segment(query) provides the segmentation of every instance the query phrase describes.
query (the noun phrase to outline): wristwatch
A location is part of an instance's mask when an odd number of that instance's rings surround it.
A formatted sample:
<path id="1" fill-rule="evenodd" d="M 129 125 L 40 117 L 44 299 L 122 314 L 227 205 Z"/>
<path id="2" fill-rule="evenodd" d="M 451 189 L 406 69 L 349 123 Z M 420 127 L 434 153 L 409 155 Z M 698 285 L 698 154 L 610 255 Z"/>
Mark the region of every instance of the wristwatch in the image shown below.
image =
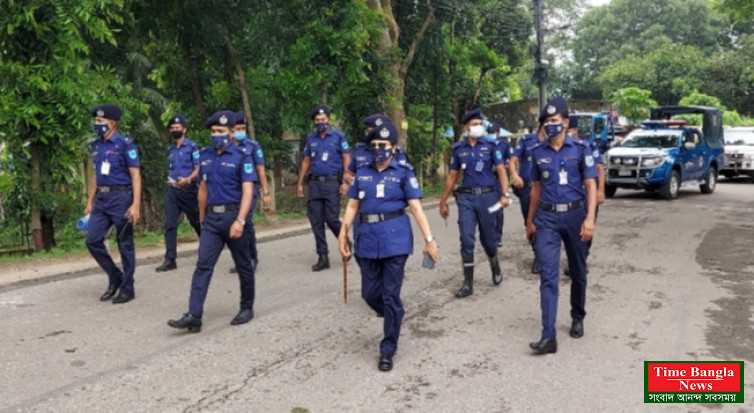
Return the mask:
<path id="1" fill-rule="evenodd" d="M 268 196 L 271 194 L 267 191 L 265 191 L 264 193 L 263 191 L 263 196 Z"/>
<path id="2" fill-rule="evenodd" d="M 235 221 L 242 225 L 242 227 L 245 226 L 245 220 L 239 220 L 241 219 Z"/>
<path id="3" fill-rule="evenodd" d="M 505 192 L 501 194 L 503 195 L 502 196 L 506 198 L 511 198 L 511 193 L 509 192 Z"/>
<path id="4" fill-rule="evenodd" d="M 430 242 L 434 241 L 434 238 L 431 236 L 425 239 L 426 243 L 430 243 Z"/>

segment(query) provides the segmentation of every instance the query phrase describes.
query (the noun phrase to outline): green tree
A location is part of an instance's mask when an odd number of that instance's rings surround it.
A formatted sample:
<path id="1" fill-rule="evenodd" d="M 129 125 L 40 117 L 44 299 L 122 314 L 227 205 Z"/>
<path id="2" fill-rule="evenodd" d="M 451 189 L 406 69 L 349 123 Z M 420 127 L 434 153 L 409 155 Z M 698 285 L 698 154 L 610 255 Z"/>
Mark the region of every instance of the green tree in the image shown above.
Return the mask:
<path id="1" fill-rule="evenodd" d="M 634 87 L 630 87 L 617 90 L 611 93 L 609 98 L 621 114 L 627 118 L 633 125 L 641 120 L 649 118 L 651 108 L 656 107 L 658 103 L 651 98 L 651 91 Z"/>

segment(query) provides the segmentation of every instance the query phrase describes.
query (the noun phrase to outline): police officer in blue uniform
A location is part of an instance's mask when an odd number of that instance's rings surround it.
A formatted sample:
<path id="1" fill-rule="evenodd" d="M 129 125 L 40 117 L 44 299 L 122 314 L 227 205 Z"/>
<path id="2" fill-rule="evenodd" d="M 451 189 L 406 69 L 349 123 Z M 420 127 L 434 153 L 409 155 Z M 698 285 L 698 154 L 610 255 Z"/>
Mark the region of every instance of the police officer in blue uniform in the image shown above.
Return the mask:
<path id="1" fill-rule="evenodd" d="M 176 269 L 177 232 L 179 215 L 183 213 L 197 234 L 200 235 L 200 228 L 197 198 L 200 148 L 196 143 L 186 137 L 187 119 L 180 113 L 171 117 L 168 126 L 174 142 L 167 150 L 168 176 L 168 190 L 165 201 L 165 238 L 166 251 L 163 264 L 156 268 L 157 273 Z"/>
<path id="2" fill-rule="evenodd" d="M 116 105 L 106 104 L 92 108 L 91 113 L 95 120 L 94 129 L 98 136 L 90 145 L 95 171 L 84 215 L 90 215 L 86 237 L 86 245 L 93 257 L 108 276 L 109 280 L 108 288 L 100 298 L 101 302 L 111 300 L 114 304 L 125 303 L 135 299 L 134 287 L 135 251 L 133 240 L 133 228 L 138 222 L 140 215 L 141 187 L 140 164 L 138 149 L 132 140 L 118 133 L 117 128 L 123 111 Z M 114 225 L 116 229 L 118 247 L 123 265 L 122 270 L 115 265 L 104 244 L 104 240 L 109 230 Z"/>
<path id="3" fill-rule="evenodd" d="M 499 285 L 503 279 L 497 255 L 497 245 L 494 232 L 495 216 L 491 208 L 498 206 L 505 208 L 510 204 L 510 195 L 508 191 L 508 179 L 503 164 L 503 154 L 485 139 L 485 129 L 482 125 L 482 114 L 480 108 L 465 113 L 461 119 L 468 136 L 466 140 L 459 141 L 453 145 L 449 171 L 439 205 L 441 217 L 446 218 L 449 214 L 446 202 L 456 182 L 459 170 L 463 172 L 462 182 L 458 190 L 458 219 L 464 275 L 464 282 L 460 290 L 454 295 L 459 299 L 473 294 L 474 258 L 475 232 L 478 224 L 481 243 L 489 259 L 494 285 Z M 497 187 L 501 189 L 502 195 L 498 196 Z"/>
<path id="4" fill-rule="evenodd" d="M 372 164 L 371 154 L 366 141 L 360 141 L 355 144 L 352 156 L 344 177 L 345 182 L 350 186 L 357 170 Z M 368 116 L 362 120 L 365 130 L 365 140 L 371 130 L 388 123 L 392 124 L 392 120 L 386 115 L 377 113 Z M 395 149 L 395 159 L 402 165 L 409 165 L 408 157 L 404 149 L 396 144 Z"/>
<path id="5" fill-rule="evenodd" d="M 499 137 L 500 125 L 494 122 L 490 122 L 487 127 L 487 132 L 486 139 L 495 146 L 496 150 L 502 154 L 503 158 L 503 164 L 506 169 L 510 158 L 511 147 L 508 141 Z M 502 247 L 502 241 L 504 221 L 504 211 L 501 207 L 495 214 L 495 238 L 498 248 Z M 502 194 L 500 188 L 496 186 L 499 198 Z"/>
<path id="6" fill-rule="evenodd" d="M 231 321 L 232 325 L 245 324 L 253 318 L 253 306 L 255 295 L 254 272 L 251 265 L 249 242 L 249 232 L 244 229 L 251 205 L 253 190 L 253 183 L 257 178 L 251 157 L 240 148 L 231 143 L 232 128 L 234 124 L 234 111 L 219 111 L 211 116 L 204 124 L 212 132 L 212 145 L 201 150 L 200 157 L 199 213 L 202 225 L 196 270 L 193 275 L 189 304 L 189 310 L 181 319 L 167 321 L 169 326 L 194 332 L 201 331 L 204 302 L 215 265 L 222 251 L 224 244 L 228 246 L 239 274 L 241 295 L 238 314 Z"/>
<path id="7" fill-rule="evenodd" d="M 309 116 L 316 125 L 316 131 L 309 134 L 306 139 L 302 162 L 298 179 L 297 194 L 300 199 L 304 197 L 304 180 L 308 175 L 309 185 L 307 207 L 309 220 L 315 237 L 318 262 L 312 266 L 312 271 L 319 271 L 329 268 L 328 246 L 326 239 L 325 224 L 337 238 L 341 230 L 340 211 L 340 195 L 345 195 L 349 185 L 343 181 L 344 169 L 350 163 L 349 145 L 345 135 L 330 126 L 330 108 L 324 104 L 316 106 Z"/>
<path id="8" fill-rule="evenodd" d="M 410 221 L 406 213 L 407 206 L 410 210 L 426 241 L 423 251 L 434 260 L 438 260 L 438 250 L 421 205 L 422 192 L 411 168 L 398 162 L 394 155 L 399 132 L 392 123 L 385 123 L 370 131 L 367 137 L 369 143 L 372 161 L 369 165 L 358 169 L 353 183 L 348 190 L 349 198 L 339 239 L 339 250 L 343 258 L 350 257 L 351 248 L 348 238 L 348 229 L 355 220 L 361 221 L 354 235 L 356 255 L 360 257 L 360 264 L 362 276 L 362 296 L 366 303 L 383 318 L 384 337 L 379 346 L 378 370 L 387 371 L 392 370 L 404 310 L 400 295 L 407 258 L 413 251 L 413 237 Z"/>
<path id="9" fill-rule="evenodd" d="M 252 266 L 255 272 L 258 264 L 258 254 L 255 228 L 253 222 L 253 217 L 260 194 L 260 190 L 265 207 L 271 207 L 271 198 L 266 177 L 264 152 L 258 141 L 252 139 L 248 139 L 246 121 L 246 116 L 244 111 L 235 112 L 235 124 L 233 130 L 233 135 L 234 143 L 241 146 L 247 154 L 251 156 L 259 180 L 254 182 L 254 191 L 249 219 L 247 221 L 247 229 L 250 233 L 251 240 L 250 244 L 251 252 Z M 232 268 L 231 273 L 237 272 L 237 268 Z"/>
<path id="10" fill-rule="evenodd" d="M 509 160 L 509 171 L 512 178 L 513 190 L 514 194 L 518 197 L 525 226 L 528 215 L 530 200 L 530 193 L 532 185 L 532 152 L 534 147 L 545 140 L 544 131 L 541 122 L 536 134 L 526 134 L 518 140 Z M 532 242 L 532 248 L 534 251 L 534 259 L 532 260 L 531 271 L 532 274 L 539 274 L 540 271 L 539 262 Z"/>
<path id="11" fill-rule="evenodd" d="M 565 246 L 571 274 L 571 337 L 578 338 L 584 335 L 583 320 L 585 316 L 586 280 L 586 263 L 587 241 L 593 236 L 596 201 L 596 182 L 597 172 L 594 158 L 589 146 L 567 135 L 568 117 L 568 103 L 561 97 L 556 97 L 547 102 L 540 115 L 548 140 L 535 147 L 533 153 L 531 201 L 527 221 L 527 236 L 531 238 L 536 234 L 534 244 L 540 264 L 540 300 L 542 315 L 542 333 L 539 341 L 530 343 L 531 349 L 537 354 L 555 353 L 557 349 L 555 323 L 557 314 L 559 261 L 561 240 Z"/>

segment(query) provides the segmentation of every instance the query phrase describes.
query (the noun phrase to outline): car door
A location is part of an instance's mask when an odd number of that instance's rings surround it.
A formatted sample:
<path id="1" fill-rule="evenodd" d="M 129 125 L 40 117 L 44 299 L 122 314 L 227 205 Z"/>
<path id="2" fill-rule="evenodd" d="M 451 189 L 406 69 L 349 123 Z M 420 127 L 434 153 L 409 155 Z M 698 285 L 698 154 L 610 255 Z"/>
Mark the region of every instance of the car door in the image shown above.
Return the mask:
<path id="1" fill-rule="evenodd" d="M 681 140 L 680 157 L 682 181 L 685 182 L 698 179 L 702 167 L 699 164 L 700 157 L 699 138 L 698 133 L 686 130 L 682 135 Z M 691 148 L 685 147 L 687 143 L 693 143 L 695 147 Z"/>

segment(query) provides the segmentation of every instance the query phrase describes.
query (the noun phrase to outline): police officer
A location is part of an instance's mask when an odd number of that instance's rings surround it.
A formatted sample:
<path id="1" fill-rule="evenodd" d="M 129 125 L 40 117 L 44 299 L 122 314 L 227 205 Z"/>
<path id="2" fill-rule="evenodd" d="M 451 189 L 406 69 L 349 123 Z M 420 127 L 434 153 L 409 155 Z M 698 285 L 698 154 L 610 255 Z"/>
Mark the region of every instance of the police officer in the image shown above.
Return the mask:
<path id="1" fill-rule="evenodd" d="M 271 198 L 266 177 L 265 160 L 263 150 L 261 146 L 256 140 L 248 139 L 246 121 L 246 116 L 244 111 L 235 112 L 235 124 L 233 130 L 233 135 L 234 143 L 241 146 L 247 154 L 251 156 L 257 174 L 258 180 L 254 182 L 254 191 L 249 219 L 247 221 L 247 229 L 251 235 L 250 249 L 251 253 L 252 266 L 255 272 L 258 264 L 258 255 L 255 228 L 253 222 L 253 217 L 260 194 L 260 190 L 265 207 L 271 207 Z M 238 270 L 234 268 L 230 271 L 234 274 Z"/>
<path id="2" fill-rule="evenodd" d="M 503 164 L 503 154 L 484 138 L 486 129 L 482 126 L 482 114 L 480 109 L 475 109 L 464 114 L 461 121 L 469 138 L 453 144 L 449 171 L 439 205 L 441 217 L 446 218 L 449 214 L 446 202 L 457 179 L 459 170 L 463 172 L 462 182 L 458 190 L 458 219 L 464 275 L 464 283 L 455 296 L 459 299 L 473 294 L 475 228 L 479 224 L 480 241 L 489 259 L 494 285 L 499 285 L 503 278 L 497 255 L 497 247 L 494 230 L 495 220 L 494 213 L 489 210 L 498 203 L 504 208 L 510 204 L 510 196 L 508 192 L 508 179 Z M 497 186 L 502 190 L 502 195 L 498 197 Z"/>
<path id="3" fill-rule="evenodd" d="M 298 179 L 297 194 L 300 199 L 304 197 L 303 180 L 309 176 L 309 186 L 307 206 L 310 223 L 315 237 L 318 262 L 312 266 L 312 271 L 319 271 L 329 268 L 328 248 L 326 238 L 325 223 L 337 238 L 341 229 L 341 222 L 339 218 L 340 208 L 340 200 L 339 195 L 345 195 L 349 185 L 342 180 L 344 169 L 350 162 L 349 146 L 345 134 L 330 127 L 330 110 L 327 105 L 321 104 L 314 108 L 310 115 L 316 127 L 316 131 L 309 134 L 306 139 L 303 158 Z"/>
<path id="4" fill-rule="evenodd" d="M 366 117 L 361 121 L 365 128 L 365 141 L 357 142 L 353 150 L 353 154 L 344 176 L 344 181 L 350 186 L 357 170 L 363 167 L 370 165 L 372 161 L 366 138 L 371 130 L 388 123 L 392 124 L 392 120 L 386 115 L 380 113 L 376 113 Z M 400 164 L 405 165 L 409 164 L 408 158 L 404 149 L 401 146 L 395 145 L 395 158 Z"/>
<path id="5" fill-rule="evenodd" d="M 408 206 L 426 241 L 423 251 L 434 260 L 438 260 L 438 248 L 432 236 L 428 222 L 421 205 L 422 192 L 411 168 L 407 166 L 399 164 L 395 156 L 398 131 L 392 123 L 385 123 L 370 131 L 367 137 L 373 162 L 357 170 L 354 182 L 347 191 L 349 198 L 339 239 L 339 250 L 342 257 L 347 258 L 352 253 L 347 230 L 356 219 L 362 221 L 354 235 L 356 255 L 360 257 L 362 280 L 362 296 L 366 303 L 383 318 L 384 337 L 379 346 L 378 370 L 389 371 L 392 367 L 404 311 L 400 295 L 407 258 L 413 251 L 413 236 L 410 222 L 405 210 Z"/>
<path id="6" fill-rule="evenodd" d="M 537 354 L 555 353 L 557 349 L 555 324 L 557 311 L 560 244 L 564 243 L 571 273 L 571 315 L 572 321 L 570 335 L 575 338 L 583 337 L 583 320 L 585 316 L 586 276 L 586 263 L 587 241 L 593 236 L 596 201 L 596 176 L 595 161 L 588 145 L 576 140 L 567 134 L 568 120 L 568 108 L 566 100 L 558 96 L 547 102 L 540 115 L 540 121 L 544 123 L 544 130 L 548 140 L 535 147 L 532 156 L 532 181 L 531 200 L 527 221 L 526 235 L 531 238 L 536 234 L 534 244 L 540 264 L 540 297 L 543 330 L 539 341 L 530 343 L 531 349 Z"/>
<path id="7" fill-rule="evenodd" d="M 189 311 L 177 320 L 168 320 L 168 326 L 198 333 L 201 329 L 204 303 L 215 265 L 222 251 L 224 244 L 228 246 L 239 275 L 241 292 L 239 313 L 232 319 L 231 325 L 245 324 L 252 319 L 255 290 L 254 272 L 251 265 L 249 242 L 249 232 L 244 230 L 251 205 L 253 190 L 253 183 L 257 178 L 251 157 L 240 148 L 231 143 L 232 128 L 234 124 L 234 111 L 219 111 L 211 116 L 204 124 L 212 132 L 212 145 L 201 150 L 200 157 L 199 215 L 202 225 L 196 270 L 193 275 L 189 304 Z"/>
<path id="8" fill-rule="evenodd" d="M 487 127 L 487 132 L 486 139 L 495 146 L 496 149 L 502 154 L 504 167 L 507 168 L 510 156 L 510 143 L 506 140 L 499 137 L 499 133 L 501 128 L 499 124 L 492 122 L 490 122 Z M 502 247 L 502 240 L 504 221 L 504 211 L 501 207 L 495 214 L 495 238 L 498 248 Z M 500 188 L 496 186 L 498 197 L 502 195 Z"/>
<path id="9" fill-rule="evenodd" d="M 113 304 L 125 303 L 135 299 L 134 287 L 135 251 L 133 240 L 133 226 L 138 223 L 140 215 L 141 188 L 140 165 L 138 149 L 132 140 L 118 133 L 117 128 L 123 111 L 116 105 L 106 104 L 93 108 L 90 113 L 94 118 L 94 129 L 98 136 L 90 145 L 95 171 L 84 215 L 90 215 L 86 237 L 86 245 L 93 257 L 108 276 L 109 280 L 108 288 L 100 298 L 101 301 L 112 300 Z M 123 265 L 122 270 L 115 265 L 104 244 L 104 238 L 114 224 L 116 229 L 118 247 Z"/>
<path id="10" fill-rule="evenodd" d="M 518 197 L 525 225 L 528 214 L 530 199 L 530 193 L 532 185 L 532 152 L 534 147 L 545 140 L 544 130 L 541 123 L 536 134 L 526 134 L 518 141 L 509 161 L 509 171 L 512 178 L 513 190 L 514 194 Z M 534 259 L 532 260 L 531 271 L 532 274 L 539 274 L 540 271 L 539 262 L 536 256 L 536 251 L 532 245 L 534 252 Z"/>
<path id="11" fill-rule="evenodd" d="M 198 177 L 200 149 L 196 143 L 186 137 L 187 119 L 180 113 L 171 117 L 168 126 L 174 142 L 167 150 L 168 170 L 168 190 L 165 201 L 165 239 L 166 251 L 164 261 L 155 271 L 160 272 L 177 269 L 176 260 L 178 218 L 183 212 L 198 236 L 200 233 L 200 228 L 197 197 L 198 189 L 197 181 Z"/>

